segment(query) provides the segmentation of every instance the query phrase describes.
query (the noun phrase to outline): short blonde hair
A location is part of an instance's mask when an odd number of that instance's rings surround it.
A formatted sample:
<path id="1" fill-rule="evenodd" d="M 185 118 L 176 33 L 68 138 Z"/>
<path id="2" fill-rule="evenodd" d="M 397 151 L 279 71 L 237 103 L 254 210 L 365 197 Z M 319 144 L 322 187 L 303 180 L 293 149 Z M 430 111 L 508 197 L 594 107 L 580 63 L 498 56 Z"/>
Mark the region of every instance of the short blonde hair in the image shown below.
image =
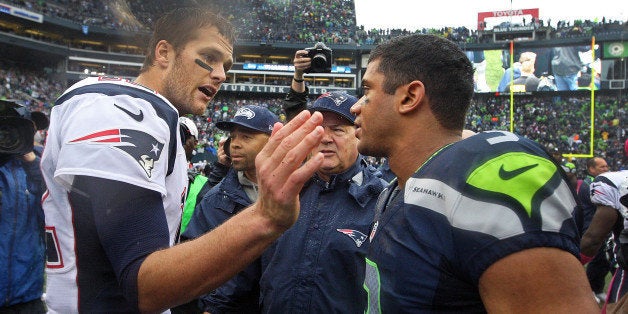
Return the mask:
<path id="1" fill-rule="evenodd" d="M 536 54 L 532 52 L 522 52 L 520 56 L 519 61 L 521 64 L 521 72 L 529 75 L 533 73 L 534 71 L 534 67 L 536 58 Z"/>

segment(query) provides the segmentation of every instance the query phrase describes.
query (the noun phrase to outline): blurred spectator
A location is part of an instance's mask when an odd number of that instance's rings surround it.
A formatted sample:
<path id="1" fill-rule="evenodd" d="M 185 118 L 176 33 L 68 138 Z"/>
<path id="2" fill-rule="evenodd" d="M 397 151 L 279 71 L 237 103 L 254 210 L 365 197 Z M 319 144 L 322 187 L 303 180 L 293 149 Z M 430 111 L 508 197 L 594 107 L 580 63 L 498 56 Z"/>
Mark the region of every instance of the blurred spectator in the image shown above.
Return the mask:
<path id="1" fill-rule="evenodd" d="M 512 86 L 513 92 L 528 92 L 537 91 L 539 85 L 540 79 L 534 75 L 535 70 L 536 54 L 532 52 L 522 52 L 519 59 L 520 69 L 520 75 L 512 81 L 512 85 L 510 83 L 505 87 L 505 92 L 510 92 L 510 87 Z"/>
<path id="2" fill-rule="evenodd" d="M 555 81 L 558 91 L 575 90 L 578 88 L 577 77 L 582 68 L 583 64 L 578 53 L 579 52 L 583 52 L 589 49 L 585 47 L 575 46 L 567 46 L 563 47 L 553 47 L 551 64 L 552 72 L 555 78 Z"/>
<path id="3" fill-rule="evenodd" d="M 184 232 L 193 214 L 198 199 L 203 197 L 200 194 L 203 186 L 207 180 L 205 176 L 201 174 L 193 167 L 191 162 L 192 156 L 196 153 L 195 148 L 197 143 L 198 131 L 196 124 L 189 117 L 179 117 L 179 123 L 181 138 L 188 163 L 188 183 L 187 194 L 181 221 L 180 233 Z"/>
<path id="4" fill-rule="evenodd" d="M 602 157 L 594 157 L 587 160 L 586 165 L 586 177 L 578 182 L 577 193 L 582 205 L 583 217 L 583 231 L 586 232 L 595 213 L 596 207 L 591 200 L 591 196 L 590 185 L 597 176 L 609 170 L 607 162 Z M 606 295 L 604 292 L 607 274 L 612 273 L 612 263 L 607 256 L 612 256 L 612 249 L 608 245 L 608 239 L 600 248 L 591 262 L 587 265 L 586 270 L 587 277 L 592 290 L 597 298 L 602 302 L 606 301 Z"/>

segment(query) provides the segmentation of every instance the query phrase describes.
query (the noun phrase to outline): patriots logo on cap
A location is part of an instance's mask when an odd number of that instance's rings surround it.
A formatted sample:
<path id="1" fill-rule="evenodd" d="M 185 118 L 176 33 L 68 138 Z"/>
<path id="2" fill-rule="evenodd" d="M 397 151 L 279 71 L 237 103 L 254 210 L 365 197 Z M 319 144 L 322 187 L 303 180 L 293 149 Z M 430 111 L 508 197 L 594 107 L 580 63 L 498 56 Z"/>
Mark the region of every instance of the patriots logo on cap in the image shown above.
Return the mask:
<path id="1" fill-rule="evenodd" d="M 332 94 L 332 92 L 328 92 L 324 94 L 319 97 L 321 98 L 325 97 L 330 99 L 334 102 L 336 106 L 339 106 L 347 100 L 348 98 L 347 94 L 341 93 L 336 93 Z"/>
<path id="2" fill-rule="evenodd" d="M 255 116 L 255 112 L 252 110 L 248 108 L 239 108 L 234 116 L 234 118 L 240 116 L 242 116 L 249 120 L 254 118 Z"/>
<path id="3" fill-rule="evenodd" d="M 113 146 L 125 152 L 134 158 L 143 169 L 150 179 L 155 162 L 159 161 L 164 144 L 158 141 L 153 137 L 147 133 L 136 130 L 126 129 L 110 129 L 93 133 L 87 135 L 70 141 L 70 143 L 92 143 L 113 144 Z"/>
<path id="4" fill-rule="evenodd" d="M 335 229 L 339 232 L 343 233 L 351 238 L 359 249 L 366 239 L 367 236 L 359 231 L 350 229 Z"/>

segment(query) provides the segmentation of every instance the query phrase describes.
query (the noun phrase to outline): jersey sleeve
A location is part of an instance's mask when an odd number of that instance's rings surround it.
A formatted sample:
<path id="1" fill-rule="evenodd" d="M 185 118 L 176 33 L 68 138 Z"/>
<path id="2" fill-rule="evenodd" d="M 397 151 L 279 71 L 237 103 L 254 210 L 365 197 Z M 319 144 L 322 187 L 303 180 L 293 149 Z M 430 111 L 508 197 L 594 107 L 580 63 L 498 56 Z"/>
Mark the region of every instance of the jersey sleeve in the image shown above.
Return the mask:
<path id="1" fill-rule="evenodd" d="M 591 183 L 590 188 L 591 202 L 596 205 L 608 206 L 616 209 L 617 200 L 619 199 L 618 190 L 610 181 L 602 179 L 604 177 L 598 177 L 595 181 Z"/>

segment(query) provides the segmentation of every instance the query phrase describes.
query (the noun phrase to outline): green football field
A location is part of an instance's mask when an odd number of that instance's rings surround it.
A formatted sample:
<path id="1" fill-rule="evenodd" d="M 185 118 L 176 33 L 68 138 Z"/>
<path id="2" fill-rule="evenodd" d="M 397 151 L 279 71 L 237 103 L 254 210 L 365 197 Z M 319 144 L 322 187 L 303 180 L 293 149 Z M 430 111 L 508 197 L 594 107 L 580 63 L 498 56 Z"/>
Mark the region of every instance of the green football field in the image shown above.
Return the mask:
<path id="1" fill-rule="evenodd" d="M 485 58 L 487 63 L 486 72 L 486 81 L 492 91 L 496 91 L 499 83 L 504 72 L 502 65 L 501 58 L 502 54 L 501 50 L 486 50 L 485 53 Z"/>

